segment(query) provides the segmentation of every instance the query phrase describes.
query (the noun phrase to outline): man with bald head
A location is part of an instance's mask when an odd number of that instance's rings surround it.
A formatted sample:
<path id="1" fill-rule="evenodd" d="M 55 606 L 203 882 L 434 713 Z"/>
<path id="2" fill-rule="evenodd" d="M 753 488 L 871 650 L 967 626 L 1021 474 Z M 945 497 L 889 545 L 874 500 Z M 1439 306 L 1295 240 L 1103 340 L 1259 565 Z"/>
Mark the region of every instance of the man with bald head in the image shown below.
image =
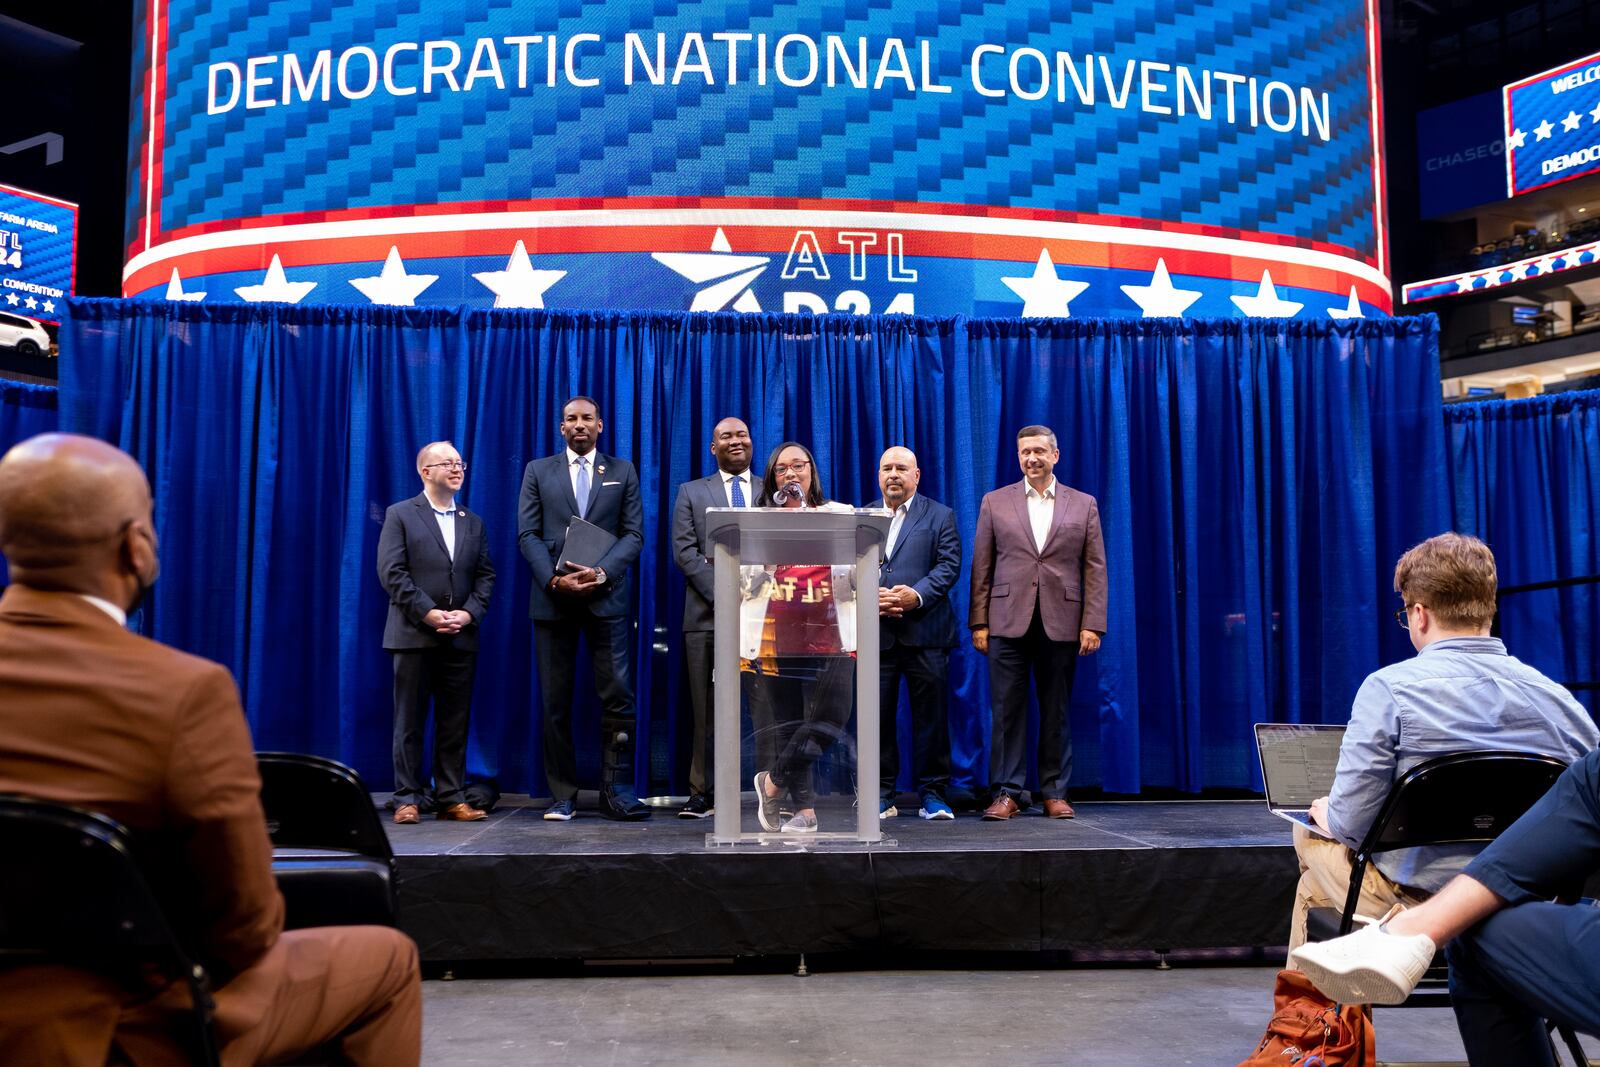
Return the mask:
<path id="1" fill-rule="evenodd" d="M 394 725 L 392 751 L 395 777 L 394 822 L 416 825 L 425 806 L 443 820 L 478 821 L 487 815 L 467 802 L 463 791 L 471 696 L 480 629 L 496 579 L 481 518 L 460 505 L 457 497 L 463 485 L 467 466 L 452 443 L 438 440 L 422 447 L 415 461 L 423 492 L 387 508 L 379 540 L 377 566 L 379 579 L 391 601 L 382 642 L 391 654 L 394 672 Z M 421 766 L 424 732 L 431 699 L 434 715 L 433 780 L 431 789 Z"/>
<path id="2" fill-rule="evenodd" d="M 214 978 L 218 1036 L 223 1064 L 249 1064 L 295 1057 L 333 1042 L 349 1064 L 416 1064 L 420 1056 L 420 988 L 416 947 L 407 936 L 385 927 L 335 927 L 283 933 L 283 902 L 276 886 L 251 738 L 233 681 L 225 668 L 128 632 L 125 617 L 157 579 L 159 560 L 148 482 L 134 460 L 107 443 L 71 434 L 46 434 L 24 441 L 0 458 L 0 545 L 13 581 L 0 599 L 0 791 L 102 812 L 133 830 L 170 924 Z M 189 1013 L 187 983 L 175 982 L 155 995 L 121 986 L 98 974 L 60 964 L 14 964 L 0 972 L 0 1064 L 165 1064 L 185 1061 L 176 1041 Z"/>
<path id="3" fill-rule="evenodd" d="M 677 490 L 671 527 L 675 560 L 687 579 L 682 631 L 693 715 L 693 746 L 689 777 L 691 796 L 679 813 L 681 818 L 704 818 L 714 814 L 713 789 L 714 702 L 712 680 L 714 625 L 714 569 L 710 561 L 712 544 L 707 532 L 706 511 L 712 507 L 751 507 L 760 491 L 760 484 L 751 480 L 752 443 L 748 427 L 740 418 L 727 417 L 715 424 L 709 448 L 718 469 L 707 477 L 682 483 Z M 769 766 L 775 757 L 771 730 L 757 730 L 758 765 Z M 760 763 L 763 752 L 769 759 Z"/>
<path id="4" fill-rule="evenodd" d="M 897 716 L 902 678 L 908 687 L 912 717 L 914 785 L 919 796 L 919 815 L 926 820 L 948 820 L 954 817 L 945 795 L 949 782 L 948 655 L 959 639 L 957 621 L 949 596 L 961 569 L 961 545 L 952 509 L 918 493 L 921 472 L 911 449 L 895 445 L 880 457 L 878 479 L 883 498 L 870 506 L 890 509 L 893 516 L 885 545 L 880 582 L 880 819 L 897 816 L 897 781 L 899 773 Z"/>

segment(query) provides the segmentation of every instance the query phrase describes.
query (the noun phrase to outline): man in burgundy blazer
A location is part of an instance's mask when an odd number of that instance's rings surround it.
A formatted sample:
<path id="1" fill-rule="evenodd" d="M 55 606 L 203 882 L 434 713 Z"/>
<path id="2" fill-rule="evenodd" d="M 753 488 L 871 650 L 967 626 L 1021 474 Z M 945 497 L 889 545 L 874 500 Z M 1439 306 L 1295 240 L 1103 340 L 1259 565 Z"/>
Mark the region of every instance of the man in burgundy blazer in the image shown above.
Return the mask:
<path id="1" fill-rule="evenodd" d="M 1096 651 L 1107 628 L 1107 576 L 1096 499 L 1059 483 L 1052 473 L 1059 456 L 1055 435 L 1048 427 L 1031 424 L 1018 432 L 1018 456 L 1024 480 L 987 493 L 982 501 L 973 553 L 969 623 L 975 649 L 989 656 L 993 723 L 990 766 L 991 804 L 983 814 L 986 820 L 1008 820 L 1031 803 L 1026 789 L 1028 685 L 1032 675 L 1040 709 L 1038 775 L 1047 818 L 1073 818 L 1074 811 L 1066 795 L 1072 760 L 1069 707 L 1076 658 Z"/>
<path id="2" fill-rule="evenodd" d="M 227 669 L 131 633 L 122 624 L 160 570 L 148 483 L 133 459 L 103 441 L 66 434 L 45 434 L 21 443 L 0 459 L 0 543 L 13 583 L 0 598 L 0 791 L 100 811 L 127 826 L 141 842 L 141 862 L 174 930 L 213 976 L 220 1054 L 227 1067 L 298 1057 L 331 1043 L 341 1063 L 404 1067 L 420 1059 L 421 996 L 417 949 L 407 936 L 389 927 L 357 926 L 283 931 L 283 900 L 277 889 L 250 732 Z M 189 993 L 183 980 L 152 994 L 125 986 L 105 975 L 60 963 L 13 962 L 0 970 L 0 1064 L 149 1065 L 187 1062 L 174 1037 L 185 1023 Z"/>

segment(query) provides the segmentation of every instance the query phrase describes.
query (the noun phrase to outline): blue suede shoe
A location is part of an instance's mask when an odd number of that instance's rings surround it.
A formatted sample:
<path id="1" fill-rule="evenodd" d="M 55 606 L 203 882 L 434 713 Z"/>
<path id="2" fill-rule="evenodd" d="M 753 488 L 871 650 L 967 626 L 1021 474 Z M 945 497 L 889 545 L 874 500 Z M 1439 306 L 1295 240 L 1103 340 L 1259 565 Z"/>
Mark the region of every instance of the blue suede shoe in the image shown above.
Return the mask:
<path id="1" fill-rule="evenodd" d="M 927 820 L 954 820 L 954 811 L 941 797 L 931 793 L 922 797 L 922 805 L 918 813 L 920 818 Z"/>
<path id="2" fill-rule="evenodd" d="M 570 821 L 574 815 L 574 803 L 570 798 L 556 801 L 543 813 L 543 819 L 550 821 Z"/>

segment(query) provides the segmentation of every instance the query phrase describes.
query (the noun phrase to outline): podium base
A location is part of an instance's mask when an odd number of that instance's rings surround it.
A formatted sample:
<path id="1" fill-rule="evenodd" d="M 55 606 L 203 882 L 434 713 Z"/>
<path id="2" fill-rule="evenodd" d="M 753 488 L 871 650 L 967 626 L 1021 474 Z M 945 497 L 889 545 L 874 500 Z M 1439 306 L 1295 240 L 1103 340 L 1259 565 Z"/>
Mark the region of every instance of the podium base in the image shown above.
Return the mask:
<path id="1" fill-rule="evenodd" d="M 734 850 L 765 849 L 787 852 L 861 852 L 899 848 L 898 840 L 890 837 L 882 837 L 875 841 L 862 841 L 854 833 L 838 832 L 818 832 L 801 834 L 760 832 L 727 839 L 720 839 L 713 833 L 705 834 L 705 848 L 710 849 Z"/>

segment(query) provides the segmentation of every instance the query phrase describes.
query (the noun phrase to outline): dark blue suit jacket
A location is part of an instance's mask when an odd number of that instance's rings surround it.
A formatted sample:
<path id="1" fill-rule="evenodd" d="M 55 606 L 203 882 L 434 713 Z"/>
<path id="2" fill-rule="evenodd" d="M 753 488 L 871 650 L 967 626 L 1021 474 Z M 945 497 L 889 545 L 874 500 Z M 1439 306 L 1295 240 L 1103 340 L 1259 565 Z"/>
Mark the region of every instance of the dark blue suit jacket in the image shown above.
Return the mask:
<path id="1" fill-rule="evenodd" d="M 560 562 L 568 524 L 578 512 L 564 448 L 560 453 L 527 463 L 519 495 L 518 528 L 520 551 L 529 564 L 533 575 L 529 615 L 534 620 L 551 621 L 585 613 L 601 619 L 625 616 L 629 609 L 628 582 L 630 570 L 642 550 L 642 504 L 639 479 L 631 462 L 594 451 L 590 501 L 585 519 L 619 538 L 598 566 L 606 572 L 607 582 L 598 594 L 581 600 L 553 595 L 546 589 Z"/>
<path id="2" fill-rule="evenodd" d="M 496 577 L 480 517 L 457 505 L 454 558 L 447 552 L 437 519 L 425 494 L 391 505 L 386 512 L 377 552 L 377 572 L 390 600 L 384 635 L 384 649 L 397 650 L 426 648 L 452 642 L 457 649 L 477 650 L 479 627 L 486 613 Z M 421 620 L 433 608 L 468 611 L 475 621 L 453 637 L 442 637 Z"/>
<path id="3" fill-rule="evenodd" d="M 919 493 L 914 496 L 892 553 L 883 563 L 880 580 L 881 588 L 907 584 L 922 597 L 922 606 L 899 618 L 880 617 L 880 645 L 885 648 L 900 644 L 917 647 L 954 647 L 958 641 L 958 624 L 949 596 L 961 570 L 961 545 L 953 510 Z M 887 507 L 881 499 L 868 507 Z"/>

